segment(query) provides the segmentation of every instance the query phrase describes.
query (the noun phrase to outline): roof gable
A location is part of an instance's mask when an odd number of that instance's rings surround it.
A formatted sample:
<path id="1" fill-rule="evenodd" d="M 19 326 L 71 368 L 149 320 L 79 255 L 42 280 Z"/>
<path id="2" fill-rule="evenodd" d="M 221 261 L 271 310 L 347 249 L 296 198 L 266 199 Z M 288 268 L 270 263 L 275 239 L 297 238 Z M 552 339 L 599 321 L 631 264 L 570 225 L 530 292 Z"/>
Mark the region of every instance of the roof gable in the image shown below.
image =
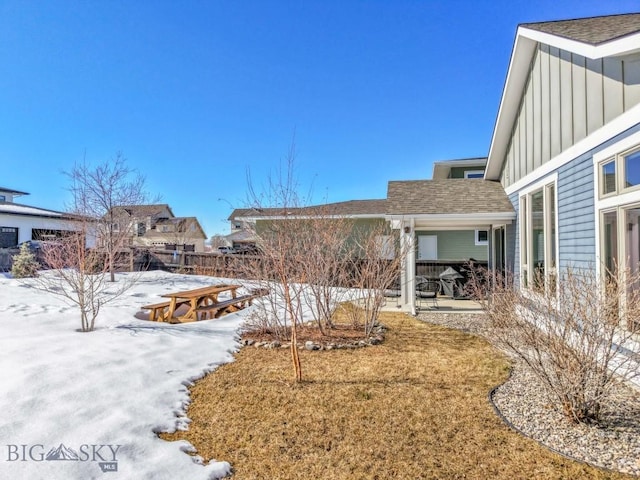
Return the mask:
<path id="1" fill-rule="evenodd" d="M 549 22 L 544 22 L 519 25 L 517 32 L 492 137 L 485 176 L 488 180 L 499 180 L 513 129 L 520 107 L 521 101 L 529 78 L 530 68 L 539 44 L 543 44 L 592 59 L 625 56 L 640 52 L 640 14 L 631 14 Z"/>

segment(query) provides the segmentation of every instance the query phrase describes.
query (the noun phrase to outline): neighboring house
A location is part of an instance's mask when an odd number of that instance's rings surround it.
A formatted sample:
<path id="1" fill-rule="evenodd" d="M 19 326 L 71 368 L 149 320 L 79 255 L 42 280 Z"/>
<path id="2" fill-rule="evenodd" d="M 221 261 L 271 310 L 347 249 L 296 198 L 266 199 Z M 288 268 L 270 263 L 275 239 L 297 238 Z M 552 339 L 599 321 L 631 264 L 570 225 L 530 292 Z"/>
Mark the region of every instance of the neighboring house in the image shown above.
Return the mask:
<path id="1" fill-rule="evenodd" d="M 517 32 L 489 153 L 485 178 L 501 182 L 517 213 L 517 220 L 506 231 L 506 259 L 524 289 L 533 286 L 538 273 L 541 278 L 539 288 L 552 288 L 557 271 L 568 266 L 602 269 L 603 265 L 610 268 L 617 264 L 638 270 L 640 254 L 640 13 L 520 25 Z"/>
<path id="2" fill-rule="evenodd" d="M 255 243 L 257 239 L 254 234 L 265 228 L 264 226 L 270 221 L 321 214 L 323 218 L 340 218 L 349 217 L 361 224 L 383 222 L 386 210 L 386 200 L 382 199 L 375 200 L 355 200 L 303 207 L 298 207 L 285 209 L 279 208 L 260 208 L 238 209 L 234 210 L 228 219 L 231 223 L 231 234 L 226 237 L 234 247 L 240 244 Z"/>
<path id="3" fill-rule="evenodd" d="M 175 217 L 168 204 L 154 204 L 152 205 L 135 205 L 115 207 L 110 215 L 113 222 L 112 228 L 114 232 L 123 233 L 126 245 L 164 249 L 167 248 L 199 252 L 204 252 L 206 236 L 196 217 Z"/>
<path id="4" fill-rule="evenodd" d="M 299 217 L 304 218 L 315 215 L 321 215 L 324 219 L 339 218 L 350 218 L 358 226 L 374 228 L 385 223 L 386 205 L 386 199 L 373 199 L 369 200 L 355 200 L 303 207 L 290 208 L 286 209 L 278 208 L 265 208 L 235 209 L 229 217 L 232 227 L 232 233 L 225 238 L 236 248 L 257 243 L 256 233 L 258 235 L 268 227 L 269 222 Z"/>
<path id="5" fill-rule="evenodd" d="M 8 248 L 29 240 L 44 240 L 57 237 L 73 229 L 71 219 L 67 214 L 60 212 L 26 205 L 14 202 L 14 198 L 29 194 L 25 192 L 0 187 L 0 248 Z"/>

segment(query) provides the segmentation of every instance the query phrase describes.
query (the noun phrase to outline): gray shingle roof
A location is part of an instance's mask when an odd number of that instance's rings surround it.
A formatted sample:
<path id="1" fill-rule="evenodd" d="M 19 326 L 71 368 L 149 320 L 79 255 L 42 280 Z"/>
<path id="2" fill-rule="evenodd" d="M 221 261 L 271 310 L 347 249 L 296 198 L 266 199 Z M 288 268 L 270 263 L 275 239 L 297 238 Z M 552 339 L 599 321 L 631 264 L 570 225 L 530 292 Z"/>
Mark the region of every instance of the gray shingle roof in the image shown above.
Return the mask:
<path id="1" fill-rule="evenodd" d="M 342 215 L 346 216 L 357 215 L 377 215 L 384 216 L 386 209 L 387 199 L 371 199 L 369 200 L 354 200 L 303 207 L 282 209 L 283 208 L 265 208 L 235 209 L 229 217 L 229 220 L 237 219 L 243 217 L 267 217 L 274 216 L 316 214 L 321 215 Z"/>
<path id="2" fill-rule="evenodd" d="M 625 14 L 556 21 L 523 24 L 519 26 L 543 32 L 588 44 L 595 45 L 616 39 L 640 31 L 640 13 Z"/>
<path id="3" fill-rule="evenodd" d="M 395 215 L 444 214 L 442 215 L 459 214 L 488 213 L 514 213 L 513 207 L 500 183 L 491 181 L 474 179 L 442 179 L 438 180 L 390 181 L 388 185 L 387 202 L 387 214 Z"/>
<path id="4" fill-rule="evenodd" d="M 173 217 L 173 213 L 171 209 L 168 204 L 148 204 L 144 205 L 125 205 L 113 207 L 118 210 L 122 210 L 126 211 L 130 215 L 136 217 L 143 217 L 152 216 L 162 212 L 166 209 Z"/>

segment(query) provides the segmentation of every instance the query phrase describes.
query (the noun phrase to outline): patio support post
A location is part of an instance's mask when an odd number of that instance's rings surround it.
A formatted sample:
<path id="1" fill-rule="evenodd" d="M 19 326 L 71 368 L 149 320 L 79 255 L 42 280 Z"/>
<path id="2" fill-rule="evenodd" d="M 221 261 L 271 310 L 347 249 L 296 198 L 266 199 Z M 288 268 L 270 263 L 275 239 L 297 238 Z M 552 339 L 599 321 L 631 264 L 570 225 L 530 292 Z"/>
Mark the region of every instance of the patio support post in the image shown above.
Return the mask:
<path id="1" fill-rule="evenodd" d="M 401 276 L 401 303 L 404 309 L 408 308 L 414 316 L 415 314 L 415 262 L 416 258 L 414 245 L 415 225 L 414 218 L 407 221 L 403 221 L 401 231 L 401 245 L 403 258 Z"/>

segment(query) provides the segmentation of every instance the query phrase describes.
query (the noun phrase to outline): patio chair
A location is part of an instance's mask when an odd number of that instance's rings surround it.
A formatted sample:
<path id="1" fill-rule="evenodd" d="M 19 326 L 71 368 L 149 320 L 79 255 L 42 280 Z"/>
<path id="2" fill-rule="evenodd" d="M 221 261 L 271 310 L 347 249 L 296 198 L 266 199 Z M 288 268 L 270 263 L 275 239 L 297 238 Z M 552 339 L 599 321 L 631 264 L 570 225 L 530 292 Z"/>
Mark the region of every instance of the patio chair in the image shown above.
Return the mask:
<path id="1" fill-rule="evenodd" d="M 395 302 L 395 306 L 399 308 L 400 307 L 399 300 L 401 296 L 401 292 L 400 279 L 398 278 L 386 289 L 385 289 L 383 293 L 385 298 L 385 303 L 389 303 L 389 299 L 393 299 Z"/>
<path id="2" fill-rule="evenodd" d="M 437 280 L 429 279 L 425 277 L 418 276 L 416 279 L 416 288 L 415 292 L 416 296 L 416 306 L 419 308 L 422 299 L 431 300 L 433 308 L 438 308 L 437 296 L 440 290 L 440 282 Z"/>

